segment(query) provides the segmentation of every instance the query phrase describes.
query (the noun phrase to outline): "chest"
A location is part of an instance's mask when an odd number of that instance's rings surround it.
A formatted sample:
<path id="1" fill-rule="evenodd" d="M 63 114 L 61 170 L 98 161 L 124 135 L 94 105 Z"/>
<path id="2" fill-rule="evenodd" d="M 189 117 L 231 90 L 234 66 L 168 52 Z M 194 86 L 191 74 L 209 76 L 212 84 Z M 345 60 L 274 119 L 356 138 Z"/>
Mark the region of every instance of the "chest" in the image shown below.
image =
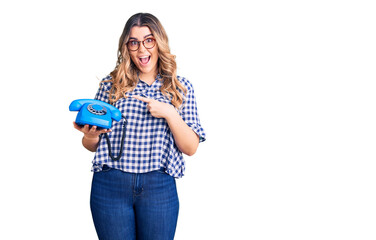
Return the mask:
<path id="1" fill-rule="evenodd" d="M 122 98 L 117 101 L 115 105 L 121 112 L 124 118 L 127 119 L 128 126 L 136 131 L 147 131 L 155 129 L 166 129 L 167 123 L 165 119 L 161 118 L 156 118 L 151 115 L 147 108 L 147 103 L 143 102 L 132 97 L 136 95 L 156 100 L 167 104 L 171 104 L 170 100 L 165 96 L 158 90 L 145 88 L 145 89 L 136 88 L 135 90 L 127 93 L 127 98 Z"/>

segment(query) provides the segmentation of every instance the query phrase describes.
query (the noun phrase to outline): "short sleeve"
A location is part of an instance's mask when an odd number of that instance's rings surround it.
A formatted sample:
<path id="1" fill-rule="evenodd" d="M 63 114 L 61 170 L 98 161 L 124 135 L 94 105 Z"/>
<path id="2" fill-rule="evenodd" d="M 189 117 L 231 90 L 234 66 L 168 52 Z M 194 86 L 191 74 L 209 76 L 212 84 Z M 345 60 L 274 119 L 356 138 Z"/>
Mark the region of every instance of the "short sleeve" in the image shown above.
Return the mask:
<path id="1" fill-rule="evenodd" d="M 111 79 L 111 76 L 106 76 L 108 77 L 103 78 L 101 82 L 98 90 L 94 98 L 95 100 L 99 100 L 104 102 L 109 103 L 109 92 L 112 83 L 109 81 L 105 81 Z"/>
<path id="2" fill-rule="evenodd" d="M 185 122 L 199 137 L 199 141 L 202 142 L 206 140 L 206 134 L 204 130 L 201 125 L 197 109 L 197 105 L 193 87 L 189 82 L 187 86 L 186 84 L 187 90 L 187 94 L 181 111 L 182 115 L 181 114 L 182 118 Z"/>

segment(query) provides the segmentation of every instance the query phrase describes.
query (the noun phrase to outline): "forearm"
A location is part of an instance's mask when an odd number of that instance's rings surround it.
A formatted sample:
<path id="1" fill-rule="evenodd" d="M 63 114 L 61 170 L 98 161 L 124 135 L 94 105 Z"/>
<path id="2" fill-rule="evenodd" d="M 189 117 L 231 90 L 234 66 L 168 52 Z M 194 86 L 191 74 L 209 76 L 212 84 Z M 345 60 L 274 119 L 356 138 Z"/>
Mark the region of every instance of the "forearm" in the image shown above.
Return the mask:
<path id="1" fill-rule="evenodd" d="M 196 151 L 198 147 L 199 142 L 199 138 L 197 134 L 186 124 L 179 114 L 172 105 L 165 103 L 160 102 L 157 100 L 147 98 L 140 96 L 135 95 L 131 97 L 147 103 L 147 108 L 153 117 L 160 118 L 164 118 L 167 122 L 172 133 L 176 144 L 180 151 L 189 156 L 193 155 Z"/>
<path id="2" fill-rule="evenodd" d="M 84 136 L 82 139 L 82 145 L 88 150 L 92 152 L 96 152 L 96 150 L 99 144 L 99 137 L 92 138 L 88 138 Z"/>
<path id="3" fill-rule="evenodd" d="M 96 126 L 92 126 L 90 129 L 88 124 L 84 125 L 86 126 L 81 126 L 74 122 L 73 121 L 74 128 L 75 128 L 81 132 L 84 133 L 84 137 L 82 139 L 82 145 L 88 150 L 92 152 L 96 152 L 97 146 L 98 148 L 100 138 L 99 135 L 103 133 L 107 133 L 112 131 L 109 129 L 103 129 L 97 130 L 97 128 Z"/>
<path id="4" fill-rule="evenodd" d="M 192 156 L 196 151 L 198 147 L 199 142 L 199 138 L 197 134 L 185 123 L 179 114 L 175 111 L 174 112 L 170 114 L 165 118 L 173 135 L 176 144 L 180 151 L 189 156 Z"/>

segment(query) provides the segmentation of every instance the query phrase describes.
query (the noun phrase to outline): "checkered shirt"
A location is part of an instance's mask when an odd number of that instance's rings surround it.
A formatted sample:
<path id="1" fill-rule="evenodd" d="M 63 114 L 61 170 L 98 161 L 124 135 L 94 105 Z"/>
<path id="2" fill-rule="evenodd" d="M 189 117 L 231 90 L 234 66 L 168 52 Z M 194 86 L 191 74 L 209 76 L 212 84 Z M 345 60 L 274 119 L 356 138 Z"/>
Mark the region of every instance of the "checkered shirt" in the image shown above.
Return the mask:
<path id="1" fill-rule="evenodd" d="M 126 93 L 128 97 L 119 99 L 114 105 L 122 112 L 123 117 L 119 122 L 113 121 L 112 131 L 108 134 L 111 144 L 111 151 L 114 157 L 117 157 L 120 151 L 123 128 L 123 124 L 126 123 L 126 130 L 122 156 L 118 161 L 113 161 L 108 154 L 108 147 L 105 136 L 101 136 L 99 144 L 93 162 L 92 171 L 97 172 L 101 171 L 104 164 L 108 165 L 109 167 L 132 173 L 144 173 L 164 168 L 166 173 L 176 178 L 180 178 L 184 175 L 185 169 L 185 164 L 182 153 L 176 146 L 172 133 L 165 119 L 153 117 L 147 109 L 147 104 L 132 97 L 133 95 L 137 95 L 157 100 L 171 105 L 171 101 L 159 91 L 163 80 L 158 76 L 151 86 L 140 80 L 133 91 Z M 201 125 L 197 111 L 196 101 L 192 84 L 185 78 L 178 76 L 178 80 L 187 88 L 187 94 L 179 113 L 182 118 L 191 129 L 199 136 L 200 142 L 205 141 L 206 135 Z M 112 82 L 102 82 L 111 79 L 109 75 L 101 81 L 101 83 L 95 99 L 100 100 L 105 102 L 109 102 L 109 95 L 107 91 L 111 88 Z"/>

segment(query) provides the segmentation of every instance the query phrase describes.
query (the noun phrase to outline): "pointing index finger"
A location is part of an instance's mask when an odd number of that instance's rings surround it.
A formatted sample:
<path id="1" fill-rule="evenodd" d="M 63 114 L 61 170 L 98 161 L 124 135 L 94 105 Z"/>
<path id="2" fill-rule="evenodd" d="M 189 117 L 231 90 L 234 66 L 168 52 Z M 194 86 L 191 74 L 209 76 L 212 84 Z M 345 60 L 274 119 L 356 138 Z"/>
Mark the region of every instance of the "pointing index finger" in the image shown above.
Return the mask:
<path id="1" fill-rule="evenodd" d="M 146 103 L 150 103 L 152 99 L 146 98 L 141 96 L 135 95 L 133 96 L 132 97 L 138 100 L 142 101 Z"/>

